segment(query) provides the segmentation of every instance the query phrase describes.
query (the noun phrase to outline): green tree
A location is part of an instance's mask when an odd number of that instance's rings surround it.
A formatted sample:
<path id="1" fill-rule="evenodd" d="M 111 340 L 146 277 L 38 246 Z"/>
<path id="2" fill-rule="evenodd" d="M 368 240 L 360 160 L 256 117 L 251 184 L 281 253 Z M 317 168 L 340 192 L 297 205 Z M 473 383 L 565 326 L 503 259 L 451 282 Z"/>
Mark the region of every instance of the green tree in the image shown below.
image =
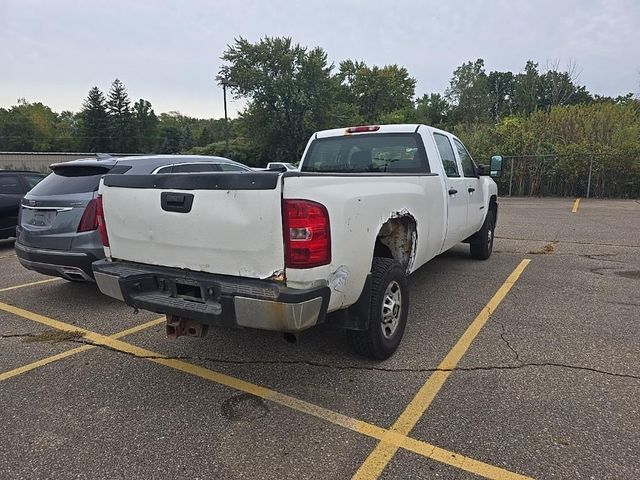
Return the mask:
<path id="1" fill-rule="evenodd" d="M 133 110 L 133 120 L 135 135 L 135 142 L 134 151 L 146 153 L 152 152 L 157 142 L 158 128 L 158 119 L 149 101 L 140 98 L 134 105 Z"/>
<path id="2" fill-rule="evenodd" d="M 188 124 L 180 131 L 180 137 L 179 148 L 180 152 L 185 152 L 193 148 L 195 144 L 191 128 Z"/>
<path id="3" fill-rule="evenodd" d="M 81 145 L 83 151 L 92 152 L 105 152 L 110 150 L 111 146 L 108 130 L 108 116 L 105 96 L 99 88 L 94 86 L 90 89 L 87 97 L 83 103 L 82 109 L 79 115 L 80 119 Z"/>
<path id="4" fill-rule="evenodd" d="M 429 94 L 426 94 L 416 100 L 416 122 L 421 123 L 436 127 L 443 127 L 447 120 L 450 107 L 446 99 L 441 95 L 437 93 L 433 93 Z"/>
<path id="5" fill-rule="evenodd" d="M 130 106 L 130 100 L 125 86 L 119 79 L 115 79 L 112 84 L 106 102 L 106 107 L 109 114 L 109 132 L 112 139 L 111 147 L 114 152 L 124 153 L 133 150 L 133 118 Z"/>
<path id="6" fill-rule="evenodd" d="M 158 143 L 156 149 L 157 152 L 163 154 L 172 154 L 180 152 L 181 131 L 177 127 L 170 125 L 164 125 L 160 127 L 160 131 L 157 139 Z"/>
<path id="7" fill-rule="evenodd" d="M 489 105 L 491 117 L 496 123 L 505 116 L 511 114 L 513 110 L 512 100 L 514 91 L 514 77 L 512 72 L 507 72 L 491 71 L 487 77 L 489 94 Z"/>
<path id="8" fill-rule="evenodd" d="M 526 62 L 524 72 L 517 74 L 514 79 L 513 111 L 524 115 L 528 115 L 535 111 L 540 104 L 541 86 L 540 76 L 538 70 L 538 64 L 530 60 Z"/>
<path id="9" fill-rule="evenodd" d="M 325 51 L 320 48 L 308 49 L 292 42 L 290 38 L 266 37 L 254 44 L 240 36 L 224 53 L 222 58 L 225 63 L 220 71 L 221 76 L 232 80 L 238 84 L 230 89 L 238 97 L 248 98 L 247 108 L 241 115 L 242 128 L 240 132 L 260 154 L 259 163 L 264 164 L 271 160 L 296 161 L 300 157 L 309 136 L 316 130 L 342 124 L 341 107 L 337 98 L 338 84 L 331 74 L 333 66 L 328 63 Z"/>
<path id="10" fill-rule="evenodd" d="M 214 138 L 210 127 L 205 125 L 200 134 L 197 138 L 196 145 L 202 147 L 210 144 L 214 142 Z"/>
<path id="11" fill-rule="evenodd" d="M 360 116 L 365 123 L 379 123 L 384 116 L 396 117 L 402 120 L 413 107 L 413 99 L 415 92 L 416 80 L 410 76 L 406 68 L 395 65 L 378 66 L 369 67 L 363 62 L 347 60 L 340 63 L 338 77 L 344 90 L 343 97 L 346 103 L 354 103 Z"/>
<path id="12" fill-rule="evenodd" d="M 490 104 L 488 79 L 484 69 L 484 59 L 478 59 L 475 61 L 465 63 L 458 67 L 454 72 L 445 96 L 452 106 L 454 120 L 458 122 L 463 122 L 468 124 L 488 121 L 490 113 Z"/>
<path id="13" fill-rule="evenodd" d="M 57 117 L 57 121 L 55 125 L 52 149 L 56 151 L 66 152 L 77 151 L 81 149 L 79 125 L 79 116 L 70 111 L 62 111 Z"/>
<path id="14" fill-rule="evenodd" d="M 34 151 L 35 140 L 36 136 L 36 129 L 23 108 L 18 105 L 8 110 L 4 109 L 0 109 L 0 148 L 5 151 Z"/>

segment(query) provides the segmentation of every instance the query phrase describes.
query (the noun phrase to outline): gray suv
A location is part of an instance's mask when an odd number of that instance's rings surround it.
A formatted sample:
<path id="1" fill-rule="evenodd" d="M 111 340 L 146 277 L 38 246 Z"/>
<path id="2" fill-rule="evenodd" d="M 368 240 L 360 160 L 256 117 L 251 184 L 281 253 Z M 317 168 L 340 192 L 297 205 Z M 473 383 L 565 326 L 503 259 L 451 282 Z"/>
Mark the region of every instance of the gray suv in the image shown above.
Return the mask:
<path id="1" fill-rule="evenodd" d="M 92 262 L 105 257 L 97 228 L 96 205 L 97 192 L 101 178 L 106 174 L 166 174 L 199 173 L 227 171 L 253 171 L 249 167 L 222 157 L 175 155 L 157 155 L 118 158 L 104 157 L 85 159 L 50 165 L 52 172 L 22 199 L 19 223 L 16 229 L 15 249 L 20 263 L 27 268 L 47 275 L 58 276 L 71 281 L 93 281 Z"/>

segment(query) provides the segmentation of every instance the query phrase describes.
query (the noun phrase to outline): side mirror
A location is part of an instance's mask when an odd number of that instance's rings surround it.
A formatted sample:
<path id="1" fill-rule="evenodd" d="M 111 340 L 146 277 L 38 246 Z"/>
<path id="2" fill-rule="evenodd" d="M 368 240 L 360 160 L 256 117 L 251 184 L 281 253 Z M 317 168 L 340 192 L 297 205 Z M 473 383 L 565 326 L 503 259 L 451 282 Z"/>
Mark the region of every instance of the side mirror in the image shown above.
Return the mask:
<path id="1" fill-rule="evenodd" d="M 498 155 L 491 157 L 490 166 L 490 175 L 493 177 L 500 177 L 502 174 L 502 165 L 503 157 Z"/>

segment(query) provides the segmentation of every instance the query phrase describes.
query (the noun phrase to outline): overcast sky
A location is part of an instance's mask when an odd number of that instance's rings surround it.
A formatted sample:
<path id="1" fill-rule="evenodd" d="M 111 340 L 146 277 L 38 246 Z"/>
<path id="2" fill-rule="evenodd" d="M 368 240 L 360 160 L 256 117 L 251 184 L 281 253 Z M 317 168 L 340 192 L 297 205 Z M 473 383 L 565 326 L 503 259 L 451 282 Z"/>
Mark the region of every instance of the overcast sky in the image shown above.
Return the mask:
<path id="1" fill-rule="evenodd" d="M 0 0 L 0 107 L 12 106 L 18 98 L 42 102 L 57 110 L 79 110 L 90 87 L 96 85 L 106 92 L 114 77 L 123 80 L 132 99 L 148 98 L 157 113 L 175 110 L 188 115 L 210 118 L 223 116 L 222 94 L 213 79 L 221 64 L 220 56 L 235 37 L 242 36 L 254 42 L 265 36 L 291 36 L 294 41 L 310 47 L 322 46 L 334 63 L 347 58 L 364 60 L 369 65 L 399 64 L 405 66 L 417 81 L 416 95 L 445 91 L 454 68 L 466 61 L 483 57 L 487 70 L 521 71 L 528 58 L 545 65 L 559 60 L 561 67 L 575 61 L 580 73 L 579 81 L 593 93 L 615 96 L 640 90 L 640 0 L 521 1 L 511 0 L 473 1 L 369 0 L 239 1 L 63 0 Z M 243 102 L 232 99 L 229 104 L 232 114 L 243 107 Z"/>

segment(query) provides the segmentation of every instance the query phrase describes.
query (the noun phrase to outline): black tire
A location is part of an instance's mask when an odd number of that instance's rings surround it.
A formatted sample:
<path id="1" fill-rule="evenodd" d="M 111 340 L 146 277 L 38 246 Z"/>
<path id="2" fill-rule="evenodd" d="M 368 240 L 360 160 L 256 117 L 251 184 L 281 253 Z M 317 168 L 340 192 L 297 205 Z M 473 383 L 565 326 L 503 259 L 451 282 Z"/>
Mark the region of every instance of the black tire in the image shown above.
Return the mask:
<path id="1" fill-rule="evenodd" d="M 369 326 L 365 331 L 348 330 L 347 333 L 349 341 L 356 353 L 377 360 L 383 360 L 389 358 L 397 349 L 404 333 L 408 314 L 409 298 L 406 274 L 403 267 L 391 258 L 374 257 L 372 268 L 371 296 Z M 383 307 L 386 299 L 388 303 L 386 307 L 387 315 L 383 314 Z M 389 308 L 390 302 L 394 305 Z"/>
<path id="2" fill-rule="evenodd" d="M 494 212 L 489 209 L 482 228 L 475 234 L 473 239 L 470 244 L 470 249 L 471 257 L 475 259 L 484 260 L 488 259 L 491 255 L 493 247 L 495 222 Z"/>

